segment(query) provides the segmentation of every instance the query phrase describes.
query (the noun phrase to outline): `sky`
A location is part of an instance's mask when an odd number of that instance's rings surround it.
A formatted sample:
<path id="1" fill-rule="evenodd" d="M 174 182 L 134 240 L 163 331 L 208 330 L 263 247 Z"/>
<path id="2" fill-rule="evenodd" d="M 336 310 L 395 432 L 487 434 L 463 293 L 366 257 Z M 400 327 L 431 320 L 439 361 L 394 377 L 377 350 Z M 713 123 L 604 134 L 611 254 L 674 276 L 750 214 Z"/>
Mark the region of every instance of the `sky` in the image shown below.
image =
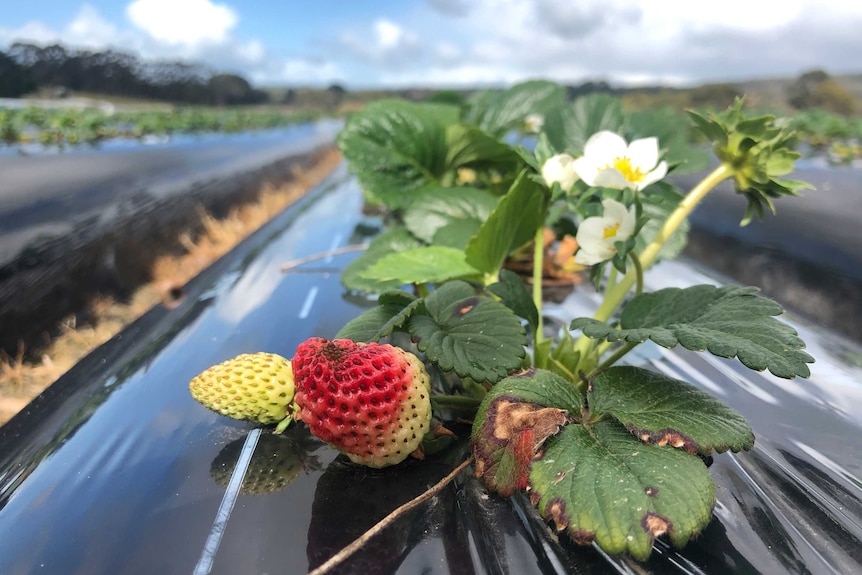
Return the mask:
<path id="1" fill-rule="evenodd" d="M 259 86 L 327 86 L 336 82 L 350 89 L 370 88 L 503 86 L 534 78 L 545 78 L 568 84 L 602 80 L 618 86 L 651 84 L 692 85 L 708 82 L 794 76 L 817 67 L 836 74 L 862 72 L 862 2 L 853 0 L 581 0 L 90 0 L 4 0 L 0 16 L 0 50 L 18 41 L 93 49 L 117 48 L 147 60 L 185 60 L 204 64 L 215 71 L 240 73 Z"/>

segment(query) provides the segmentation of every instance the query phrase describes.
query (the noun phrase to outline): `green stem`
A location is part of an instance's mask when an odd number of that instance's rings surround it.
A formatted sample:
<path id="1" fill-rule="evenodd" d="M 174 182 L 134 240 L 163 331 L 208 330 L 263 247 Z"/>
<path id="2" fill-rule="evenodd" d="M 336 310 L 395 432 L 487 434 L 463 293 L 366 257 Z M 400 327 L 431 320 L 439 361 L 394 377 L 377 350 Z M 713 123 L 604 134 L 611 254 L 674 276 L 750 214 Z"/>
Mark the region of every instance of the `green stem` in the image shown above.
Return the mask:
<path id="1" fill-rule="evenodd" d="M 605 287 L 605 293 L 609 292 L 616 284 L 618 277 L 618 271 L 615 267 L 611 267 L 608 277 L 607 283 Z"/>
<path id="2" fill-rule="evenodd" d="M 602 362 L 591 374 L 588 374 L 588 378 L 594 373 L 598 372 L 611 366 L 637 346 L 639 343 L 627 343 L 621 347 L 609 357 Z"/>
<path id="3" fill-rule="evenodd" d="M 684 198 L 680 204 L 669 217 L 662 228 L 653 240 L 644 250 L 640 257 L 642 269 L 648 268 L 656 258 L 663 246 L 704 197 L 721 182 L 733 176 L 734 169 L 728 164 L 723 163 L 708 175 Z M 607 295 L 603 303 L 593 316 L 600 321 L 607 321 L 622 302 L 636 280 L 637 274 L 636 269 L 631 269 Z"/>
<path id="4" fill-rule="evenodd" d="M 426 283 L 419 283 L 414 285 L 416 285 L 417 291 L 420 297 L 426 298 L 430 295 L 430 291 Z"/>
<path id="5" fill-rule="evenodd" d="M 636 295 L 640 295 L 643 291 L 643 267 L 637 255 L 634 251 L 630 251 L 629 256 L 635 269 L 636 275 Z"/>
<path id="6" fill-rule="evenodd" d="M 543 226 L 539 226 L 535 236 L 534 257 L 533 280 L 532 293 L 534 303 L 538 312 L 538 319 L 536 329 L 534 335 L 534 345 L 537 346 L 543 339 L 542 297 L 543 260 L 544 246 L 544 230 Z"/>
<path id="7" fill-rule="evenodd" d="M 734 168 L 726 163 L 722 163 L 708 175 L 696 186 L 691 191 L 668 218 L 659 232 L 650 244 L 644 250 L 640 257 L 641 268 L 640 273 L 651 265 L 658 255 L 663 246 L 705 196 L 721 182 L 733 176 Z M 614 287 L 606 292 L 605 298 L 593 317 L 600 321 L 607 321 L 622 303 L 625 297 L 637 280 L 639 271 L 636 267 L 632 267 Z M 590 338 L 580 337 L 575 349 L 581 352 L 581 358 L 585 357 L 591 347 L 591 342 Z"/>

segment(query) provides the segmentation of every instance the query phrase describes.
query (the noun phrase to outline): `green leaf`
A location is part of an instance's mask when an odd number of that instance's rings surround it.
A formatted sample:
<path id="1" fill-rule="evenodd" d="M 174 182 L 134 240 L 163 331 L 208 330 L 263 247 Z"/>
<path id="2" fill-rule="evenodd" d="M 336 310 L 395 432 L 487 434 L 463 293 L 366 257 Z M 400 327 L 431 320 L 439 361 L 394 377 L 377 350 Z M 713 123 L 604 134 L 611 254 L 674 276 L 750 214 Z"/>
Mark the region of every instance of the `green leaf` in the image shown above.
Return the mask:
<path id="1" fill-rule="evenodd" d="M 712 143 L 721 142 L 723 143 L 727 141 L 727 133 L 722 124 L 711 118 L 706 117 L 700 113 L 693 110 L 686 110 L 696 132 L 700 133 L 708 142 Z"/>
<path id="2" fill-rule="evenodd" d="M 402 100 L 380 100 L 369 104 L 350 118 L 338 136 L 338 143 L 351 169 L 357 176 L 362 186 L 392 209 L 406 206 L 416 192 L 430 185 L 439 184 L 439 180 L 449 167 L 446 162 L 449 151 L 447 141 L 447 128 L 458 121 L 460 110 L 455 106 L 413 103 Z"/>
<path id="3" fill-rule="evenodd" d="M 431 243 L 434 245 L 454 248 L 464 253 L 466 248 L 473 236 L 477 233 L 481 223 L 474 220 L 457 220 L 437 230 L 434 235 Z"/>
<path id="4" fill-rule="evenodd" d="M 464 228 L 472 229 L 471 237 L 493 211 L 497 204 L 499 198 L 483 190 L 469 187 L 437 187 L 424 193 L 413 202 L 404 214 L 404 223 L 411 233 L 425 242 L 433 243 L 438 232 L 442 238 L 453 233 L 462 237 Z"/>
<path id="5" fill-rule="evenodd" d="M 690 453 L 708 455 L 714 450 L 718 452 L 747 450 L 753 447 L 754 435 L 746 420 L 736 411 L 719 400 L 688 383 L 641 368 L 626 366 L 617 366 L 606 369 L 591 379 L 587 399 L 592 413 L 597 415 L 608 414 L 620 421 L 626 428 L 641 440 L 656 444 L 683 448 Z"/>
<path id="6" fill-rule="evenodd" d="M 531 165 L 539 172 L 541 172 L 541 168 L 547 160 L 556 155 L 556 151 L 551 144 L 546 133 L 543 132 L 538 135 L 535 147 L 533 153 L 533 159 Z"/>
<path id="7" fill-rule="evenodd" d="M 768 115 L 746 119 L 742 99 L 737 98 L 733 105 L 720 115 L 707 119 L 693 112 L 689 113 L 697 129 L 713 142 L 713 150 L 724 165 L 731 168 L 736 191 L 746 196 L 747 208 L 740 225 L 747 225 L 755 215 L 761 217 L 767 208 L 774 213 L 775 209 L 773 199 L 786 195 L 796 195 L 797 187 L 789 187 L 783 184 L 779 177 L 792 171 L 794 162 L 800 156 L 793 148 L 796 142 L 796 134 L 786 125 L 777 125 L 774 117 Z"/>
<path id="8" fill-rule="evenodd" d="M 425 299 L 426 315 L 415 315 L 410 318 L 408 325 L 409 332 L 418 339 L 417 345 L 420 351 L 425 352 L 429 360 L 438 364 L 443 371 L 455 371 L 459 377 L 469 377 L 478 382 L 488 381 L 494 383 L 520 367 L 525 354 L 526 336 L 520 321 L 506 306 L 486 296 L 477 295 L 473 287 L 464 281 L 453 281 L 442 285 Z"/>
<path id="9" fill-rule="evenodd" d="M 403 251 L 421 246 L 421 242 L 414 237 L 403 227 L 396 227 L 377 236 L 370 244 L 367 250 L 349 264 L 341 274 L 342 284 L 348 289 L 373 293 L 377 293 L 398 287 L 402 283 L 398 281 L 379 281 L 366 278 L 360 275 L 366 270 L 386 255 Z"/>
<path id="10" fill-rule="evenodd" d="M 500 281 L 487 287 L 490 292 L 498 296 L 503 304 L 509 308 L 517 315 L 527 320 L 533 331 L 538 324 L 538 311 L 530 293 L 521 277 L 517 274 L 509 270 L 503 269 L 500 273 Z"/>
<path id="11" fill-rule="evenodd" d="M 500 170 L 506 172 L 515 170 L 521 163 L 520 157 L 511 147 L 478 128 L 464 124 L 457 124 L 447 127 L 447 144 L 448 148 L 446 160 L 448 166 L 460 166 L 477 168 L 496 166 Z"/>
<path id="12" fill-rule="evenodd" d="M 438 283 L 451 279 L 481 275 L 477 270 L 465 262 L 465 255 L 463 251 L 454 248 L 438 246 L 422 246 L 402 251 L 385 255 L 364 271 L 359 273 L 360 277 L 379 282 L 397 281 L 399 285 L 407 283 Z"/>
<path id="13" fill-rule="evenodd" d="M 350 321 L 340 329 L 335 338 L 349 339 L 358 342 L 375 342 L 389 335 L 396 329 L 402 327 L 413 313 L 421 309 L 424 301 L 402 291 L 395 290 L 382 294 L 378 301 L 378 305 Z M 403 294 L 412 298 L 408 300 L 396 294 Z M 383 298 L 387 294 L 391 294 L 391 297 Z"/>
<path id="14" fill-rule="evenodd" d="M 521 83 L 501 92 L 484 92 L 481 96 L 471 99 L 466 119 L 485 131 L 499 138 L 522 126 L 528 115 L 537 114 L 544 117 L 548 112 L 563 105 L 565 98 L 565 93 L 562 87 L 552 82 L 541 80 L 534 80 Z"/>
<path id="15" fill-rule="evenodd" d="M 378 297 L 378 303 L 381 305 L 389 305 L 406 306 L 417 300 L 418 298 L 410 292 L 398 289 L 393 289 L 382 292 Z"/>
<path id="16" fill-rule="evenodd" d="M 649 556 L 654 538 L 667 532 L 674 546 L 682 546 L 708 524 L 715 501 L 715 486 L 709 473 L 700 459 L 683 451 L 641 443 L 616 422 L 602 421 L 588 428 L 581 425 L 568 425 L 560 433 L 546 441 L 543 455 L 533 461 L 529 475 L 531 495 L 543 517 L 554 522 L 558 530 L 565 529 L 576 543 L 589 544 L 594 541 L 607 553 L 615 555 L 627 552 L 637 559 L 644 560 Z"/>
<path id="17" fill-rule="evenodd" d="M 641 110 L 630 113 L 628 117 L 628 128 L 627 133 L 629 141 L 641 138 L 656 137 L 663 152 L 662 158 L 674 169 L 674 173 L 687 173 L 700 171 L 708 169 L 710 158 L 706 149 L 691 144 L 689 129 L 690 124 L 685 116 L 670 107 L 656 110 Z"/>
<path id="18" fill-rule="evenodd" d="M 565 378 L 570 382 L 575 382 L 578 376 L 575 371 L 580 359 L 580 352 L 576 350 L 576 343 L 569 332 L 564 332 L 563 336 L 553 349 L 549 356 L 548 369 L 560 375 Z"/>
<path id="19" fill-rule="evenodd" d="M 547 188 L 531 180 L 525 170 L 518 177 L 506 195 L 500 200 L 495 209 L 481 227 L 478 232 L 471 240 L 466 249 L 466 262 L 483 272 L 493 275 L 498 273 L 506 257 L 513 251 L 533 238 L 537 230 L 544 222 L 548 199 Z"/>
<path id="20" fill-rule="evenodd" d="M 557 433 L 561 427 L 571 419 L 579 416 L 584 403 L 582 397 L 573 384 L 548 371 L 540 370 L 528 370 L 519 374 L 505 378 L 492 388 L 484 398 L 475 417 L 471 437 L 472 450 L 476 461 L 476 472 L 487 487 L 505 497 L 510 495 L 517 489 L 525 489 L 530 461 L 547 438 Z"/>
<path id="21" fill-rule="evenodd" d="M 577 99 L 569 106 L 562 106 L 550 112 L 546 117 L 543 130 L 547 137 L 549 142 L 557 152 L 563 152 L 568 150 L 581 153 L 587 140 L 596 133 L 602 130 L 608 130 L 622 134 L 625 123 L 625 116 L 620 100 L 615 97 L 605 94 L 590 94 Z"/>
<path id="22" fill-rule="evenodd" d="M 757 288 L 751 287 L 697 285 L 686 289 L 668 288 L 636 296 L 624 309 L 620 317 L 621 330 L 589 318 L 579 318 L 572 322 L 571 329 L 582 329 L 585 336 L 613 341 L 642 342 L 649 338 L 661 346 L 672 348 L 678 344 L 692 351 L 706 350 L 717 356 L 727 358 L 737 357 L 748 368 L 759 371 L 767 369 L 776 376 L 791 379 L 796 376 L 807 377 L 811 374 L 807 365 L 815 360 L 802 350 L 804 344 L 792 327 L 772 317 L 782 313 L 781 307 L 770 299 L 757 295 Z"/>
<path id="23" fill-rule="evenodd" d="M 635 252 L 639 254 L 655 239 L 667 220 L 677 207 L 684 197 L 681 191 L 673 185 L 665 181 L 651 185 L 648 189 L 641 193 L 641 203 L 644 216 L 649 218 L 641 229 L 636 238 Z M 676 258 L 686 246 L 690 227 L 687 218 L 679 226 L 662 247 L 655 261 L 668 260 Z"/>

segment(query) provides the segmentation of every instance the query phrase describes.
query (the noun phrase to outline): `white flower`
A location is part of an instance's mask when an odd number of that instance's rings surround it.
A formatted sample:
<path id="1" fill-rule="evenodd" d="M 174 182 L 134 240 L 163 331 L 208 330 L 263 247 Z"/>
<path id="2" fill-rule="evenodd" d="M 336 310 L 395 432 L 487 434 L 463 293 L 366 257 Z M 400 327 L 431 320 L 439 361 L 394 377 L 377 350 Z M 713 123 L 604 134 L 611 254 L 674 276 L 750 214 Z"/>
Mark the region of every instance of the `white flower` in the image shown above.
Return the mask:
<path id="1" fill-rule="evenodd" d="M 544 118 L 541 114 L 531 113 L 526 116 L 524 120 L 524 131 L 528 133 L 539 133 L 544 125 Z"/>
<path id="2" fill-rule="evenodd" d="M 574 162 L 574 169 L 582 180 L 590 186 L 598 186 L 616 189 L 632 188 L 638 191 L 663 178 L 667 172 L 667 163 L 663 161 L 659 162 L 659 150 L 657 138 L 653 137 L 635 140 L 628 146 L 622 137 L 610 131 L 600 131 L 589 138 L 585 145 L 584 154 Z"/>
<path id="3" fill-rule="evenodd" d="M 554 182 L 559 182 L 563 191 L 568 192 L 578 179 L 578 175 L 573 168 L 574 158 L 568 154 L 562 153 L 554 156 L 545 161 L 542 167 L 541 172 L 543 178 L 548 186 L 552 187 Z"/>
<path id="4" fill-rule="evenodd" d="M 634 232 L 636 216 L 634 206 L 628 209 L 621 203 L 607 198 L 602 203 L 604 210 L 603 215 L 586 218 L 578 227 L 576 238 L 579 248 L 575 256 L 575 263 L 586 265 L 593 265 L 611 259 L 617 252 L 614 246 L 616 242 L 627 240 Z"/>

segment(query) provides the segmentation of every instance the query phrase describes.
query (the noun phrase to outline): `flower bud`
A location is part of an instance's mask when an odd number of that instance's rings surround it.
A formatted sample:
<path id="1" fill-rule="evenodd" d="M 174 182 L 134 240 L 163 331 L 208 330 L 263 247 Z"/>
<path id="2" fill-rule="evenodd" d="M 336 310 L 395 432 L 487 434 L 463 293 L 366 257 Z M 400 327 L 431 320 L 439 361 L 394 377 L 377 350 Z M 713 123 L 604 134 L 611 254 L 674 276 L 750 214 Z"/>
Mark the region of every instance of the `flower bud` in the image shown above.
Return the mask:
<path id="1" fill-rule="evenodd" d="M 550 188 L 557 181 L 564 192 L 568 192 L 579 178 L 573 167 L 574 158 L 570 155 L 565 153 L 558 154 L 546 160 L 542 167 L 541 172 L 543 179 Z"/>

